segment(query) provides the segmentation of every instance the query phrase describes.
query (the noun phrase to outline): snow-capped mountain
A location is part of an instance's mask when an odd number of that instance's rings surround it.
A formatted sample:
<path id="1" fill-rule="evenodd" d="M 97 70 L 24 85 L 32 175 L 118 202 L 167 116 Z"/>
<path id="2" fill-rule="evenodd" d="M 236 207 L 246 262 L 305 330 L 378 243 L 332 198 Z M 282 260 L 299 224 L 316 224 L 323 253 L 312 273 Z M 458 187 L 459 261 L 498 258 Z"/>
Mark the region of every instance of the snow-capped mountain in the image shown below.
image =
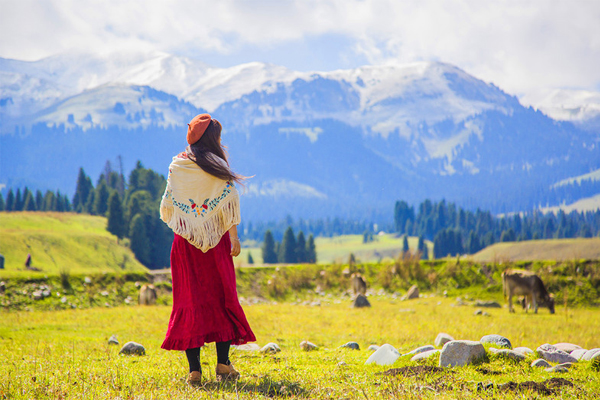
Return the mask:
<path id="1" fill-rule="evenodd" d="M 599 135 L 580 130 L 570 122 L 557 122 L 538 111 L 522 106 L 516 98 L 450 64 L 435 62 L 374 66 L 327 72 L 298 72 L 270 64 L 250 63 L 227 68 L 214 68 L 201 62 L 164 53 L 151 53 L 106 55 L 68 54 L 33 62 L 0 59 L 0 147 L 2 174 L 0 182 L 11 185 L 50 186 L 73 190 L 77 170 L 80 165 L 95 177 L 106 161 L 121 154 L 130 166 L 139 158 L 148 166 L 162 172 L 172 155 L 183 148 L 186 124 L 196 113 L 208 111 L 225 125 L 224 140 L 229 146 L 233 166 L 243 174 L 256 176 L 248 184 L 246 207 L 257 216 L 326 214 L 333 213 L 349 215 L 388 211 L 396 199 L 446 198 L 470 206 L 492 207 L 502 211 L 529 208 L 545 202 L 552 184 L 600 168 Z M 61 154 L 60 164 L 47 156 Z"/>
<path id="2" fill-rule="evenodd" d="M 585 90 L 579 90 L 557 89 L 544 96 L 539 100 L 534 103 L 535 107 L 542 111 L 553 119 L 563 121 L 571 121 L 584 129 L 593 130 L 600 133 L 600 92 Z"/>

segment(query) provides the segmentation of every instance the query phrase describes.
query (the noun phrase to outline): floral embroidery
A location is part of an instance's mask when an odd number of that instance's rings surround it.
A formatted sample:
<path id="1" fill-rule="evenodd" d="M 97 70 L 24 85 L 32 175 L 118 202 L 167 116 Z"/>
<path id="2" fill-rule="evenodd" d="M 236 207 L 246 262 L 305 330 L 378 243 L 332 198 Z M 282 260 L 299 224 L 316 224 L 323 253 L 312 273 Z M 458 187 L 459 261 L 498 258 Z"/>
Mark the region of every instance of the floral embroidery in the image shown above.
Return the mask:
<path id="1" fill-rule="evenodd" d="M 187 214 L 192 213 L 195 217 L 199 216 L 203 217 L 207 212 L 211 211 L 217 207 L 221 200 L 222 200 L 230 193 L 233 186 L 231 182 L 227 181 L 227 185 L 219 196 L 211 200 L 210 198 L 206 198 L 200 206 L 192 199 L 188 199 L 190 205 L 184 204 L 180 202 L 173 198 L 171 189 L 166 191 L 164 197 L 167 199 L 171 198 L 173 205 L 177 207 Z"/>

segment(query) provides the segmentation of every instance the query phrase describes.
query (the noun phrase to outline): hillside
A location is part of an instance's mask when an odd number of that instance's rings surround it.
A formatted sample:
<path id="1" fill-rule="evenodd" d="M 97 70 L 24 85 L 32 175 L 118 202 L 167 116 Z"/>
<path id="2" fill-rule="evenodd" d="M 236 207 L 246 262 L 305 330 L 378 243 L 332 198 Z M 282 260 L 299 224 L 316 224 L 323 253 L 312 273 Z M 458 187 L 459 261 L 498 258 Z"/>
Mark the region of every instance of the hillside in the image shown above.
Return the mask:
<path id="1" fill-rule="evenodd" d="M 554 260 L 558 261 L 588 259 L 595 260 L 600 259 L 600 238 L 578 238 L 572 239 L 536 240 L 530 241 L 497 243 L 484 249 L 470 257 L 473 261 L 480 262 L 485 262 L 500 261 L 498 262 L 513 261 Z"/>
<path id="2" fill-rule="evenodd" d="M 130 249 L 118 241 L 116 237 L 105 230 L 106 221 L 104 217 L 67 213 L 17 212 L 0 212 L 0 252 L 5 258 L 5 267 L 0 272 L 0 277 L 8 277 L 22 274 L 25 269 L 24 264 L 29 253 L 32 257 L 32 266 L 42 271 L 38 274 L 53 275 L 63 271 L 76 274 L 100 272 L 133 271 L 146 271 L 145 267 L 138 262 Z M 28 271 L 28 275 L 37 275 Z"/>

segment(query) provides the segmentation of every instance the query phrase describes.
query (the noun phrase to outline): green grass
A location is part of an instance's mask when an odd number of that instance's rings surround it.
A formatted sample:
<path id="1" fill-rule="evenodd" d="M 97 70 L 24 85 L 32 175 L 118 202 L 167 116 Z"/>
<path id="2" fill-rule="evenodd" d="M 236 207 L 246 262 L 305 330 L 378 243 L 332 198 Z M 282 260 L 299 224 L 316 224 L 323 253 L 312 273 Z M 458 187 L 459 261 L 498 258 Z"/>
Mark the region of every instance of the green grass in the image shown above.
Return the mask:
<path id="1" fill-rule="evenodd" d="M 373 241 L 368 243 L 363 243 L 363 235 L 344 235 L 330 238 L 328 237 L 317 237 L 315 241 L 317 252 L 318 264 L 341 263 L 347 263 L 351 253 L 354 254 L 358 262 L 377 262 L 386 259 L 393 259 L 401 252 L 403 244 L 403 237 L 397 237 L 393 234 L 387 234 L 383 235 L 375 235 Z M 236 266 L 247 266 L 247 254 L 250 252 L 256 264 L 262 264 L 262 255 L 261 248 L 252 242 L 251 246 L 243 248 L 240 256 L 236 260 Z M 408 240 L 410 250 L 416 252 L 418 245 L 418 237 L 409 237 Z M 433 255 L 433 244 L 427 240 L 429 254 Z"/>
<path id="2" fill-rule="evenodd" d="M 403 356 L 392 366 L 363 365 L 371 353 L 366 348 L 371 344 L 389 343 L 404 353 L 420 345 L 432 344 L 438 332 L 445 332 L 457 339 L 477 340 L 485 334 L 498 333 L 508 337 L 514 346 L 526 346 L 534 349 L 543 343 L 572 342 L 587 348 L 599 347 L 600 320 L 597 309 L 583 308 L 568 309 L 558 308 L 555 316 L 543 311 L 536 315 L 519 312 L 510 316 L 506 309 L 489 309 L 490 317 L 475 316 L 473 307 L 453 307 L 454 298 L 430 297 L 404 302 L 377 296 L 371 298 L 373 308 L 353 310 L 348 299 L 321 297 L 322 307 L 299 306 L 286 303 L 246 306 L 245 311 L 260 345 L 276 341 L 283 351 L 275 355 L 265 355 L 255 352 L 233 351 L 231 358 L 243 378 L 236 384 L 217 385 L 214 375 L 216 358 L 214 344 L 204 347 L 201 356 L 205 385 L 199 388 L 187 387 L 183 380 L 187 372 L 185 356 L 180 352 L 168 352 L 160 349 L 171 309 L 167 306 L 99 308 L 40 312 L 4 312 L 0 321 L 0 399 L 98 399 L 115 398 L 130 399 L 253 398 L 428 398 L 481 398 L 476 389 L 477 382 L 496 383 L 532 381 L 540 382 L 557 375 L 575 384 L 573 388 L 564 388 L 555 398 L 591 398 L 600 392 L 600 376 L 589 363 L 575 364 L 568 373 L 556 375 L 529 366 L 533 357 L 522 363 L 505 362 L 492 356 L 489 363 L 411 377 L 379 375 L 389 368 L 418 365 Z M 118 356 L 118 347 L 107 345 L 107 338 L 116 333 L 121 343 L 136 341 L 146 346 L 147 356 Z M 491 390 L 487 395 L 497 398 L 523 398 L 542 397 L 531 393 L 506 394 Z M 320 346 L 317 351 L 305 353 L 298 346 L 301 340 L 308 340 Z M 357 341 L 361 347 L 360 352 L 337 348 L 348 341 Z"/>
<path id="3" fill-rule="evenodd" d="M 25 270 L 24 264 L 28 254 L 32 254 L 32 266 L 41 270 L 38 275 L 56 275 L 63 271 L 77 274 L 107 271 L 146 271 L 145 267 L 138 262 L 130 249 L 106 230 L 106 218 L 102 217 L 69 213 L 33 212 L 0 212 L 0 252 L 5 258 L 4 270 L 0 270 L 0 277 L 7 277 L 37 274 Z"/>

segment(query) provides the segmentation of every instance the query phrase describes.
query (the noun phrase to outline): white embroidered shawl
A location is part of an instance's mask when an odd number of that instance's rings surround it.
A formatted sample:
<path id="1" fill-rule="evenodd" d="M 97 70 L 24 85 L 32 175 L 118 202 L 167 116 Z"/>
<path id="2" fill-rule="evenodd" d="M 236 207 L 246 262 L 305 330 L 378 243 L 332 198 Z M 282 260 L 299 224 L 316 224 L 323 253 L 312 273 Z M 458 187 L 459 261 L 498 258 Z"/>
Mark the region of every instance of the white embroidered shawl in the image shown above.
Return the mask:
<path id="1" fill-rule="evenodd" d="M 204 171 L 196 164 L 185 156 L 180 155 L 175 157 L 169 167 L 169 174 L 165 191 L 160 206 L 160 217 L 175 233 L 185 238 L 193 245 L 204 252 L 216 246 L 222 237 L 232 226 L 240 223 L 239 193 L 232 182 L 223 180 L 213 176 Z"/>

